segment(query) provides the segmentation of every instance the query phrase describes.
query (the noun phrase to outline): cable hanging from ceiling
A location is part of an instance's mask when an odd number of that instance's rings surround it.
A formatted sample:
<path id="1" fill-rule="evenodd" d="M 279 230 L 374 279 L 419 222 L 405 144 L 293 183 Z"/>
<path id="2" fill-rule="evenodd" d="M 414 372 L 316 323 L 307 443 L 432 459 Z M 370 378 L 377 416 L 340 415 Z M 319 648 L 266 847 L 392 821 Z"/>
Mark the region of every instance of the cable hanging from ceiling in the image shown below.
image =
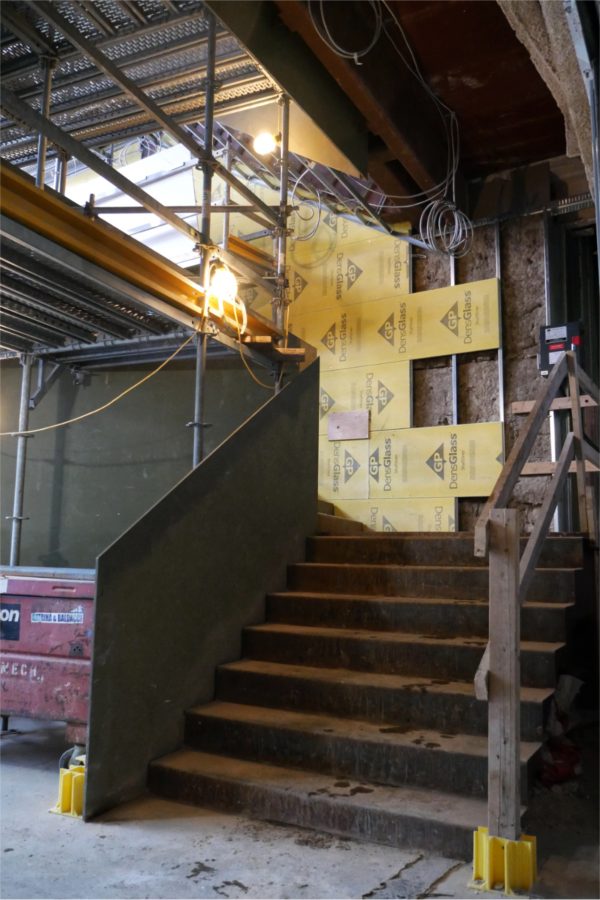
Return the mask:
<path id="1" fill-rule="evenodd" d="M 308 8 L 311 20 L 317 34 L 330 50 L 342 58 L 352 60 L 358 65 L 362 65 L 360 59 L 372 51 L 384 34 L 408 70 L 426 92 L 439 113 L 445 133 L 447 149 L 446 171 L 444 177 L 433 187 L 412 194 L 392 195 L 379 192 L 375 201 L 379 212 L 394 212 L 423 207 L 418 228 L 420 238 L 432 251 L 445 253 L 458 258 L 468 254 L 472 244 L 473 226 L 468 216 L 457 207 L 456 200 L 456 183 L 460 154 L 460 133 L 456 114 L 438 96 L 432 89 L 421 72 L 416 57 L 403 28 L 388 0 L 368 0 L 374 15 L 373 34 L 365 46 L 356 50 L 343 47 L 334 38 L 325 15 L 324 0 L 309 0 Z M 405 48 L 403 52 L 389 26 L 390 19 L 398 31 Z M 355 179 L 361 188 L 365 186 Z M 318 8 L 318 19 L 314 7 Z"/>

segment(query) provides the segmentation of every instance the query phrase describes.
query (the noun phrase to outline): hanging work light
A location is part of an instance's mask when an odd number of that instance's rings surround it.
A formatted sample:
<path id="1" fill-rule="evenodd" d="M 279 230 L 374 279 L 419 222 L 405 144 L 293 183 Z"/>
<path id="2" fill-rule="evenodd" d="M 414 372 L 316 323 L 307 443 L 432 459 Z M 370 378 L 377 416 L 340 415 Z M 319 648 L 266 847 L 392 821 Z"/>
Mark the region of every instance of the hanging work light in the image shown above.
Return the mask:
<path id="1" fill-rule="evenodd" d="M 237 330 L 240 335 L 245 332 L 247 325 L 247 313 L 244 303 L 237 298 L 238 283 L 235 275 L 221 259 L 216 257 L 209 262 L 206 281 L 205 296 L 207 308 L 215 315 L 223 319 Z"/>
<path id="2" fill-rule="evenodd" d="M 265 156 L 274 153 L 278 144 L 279 135 L 274 135 L 267 131 L 262 131 L 254 137 L 253 146 L 256 153 L 261 156 Z"/>

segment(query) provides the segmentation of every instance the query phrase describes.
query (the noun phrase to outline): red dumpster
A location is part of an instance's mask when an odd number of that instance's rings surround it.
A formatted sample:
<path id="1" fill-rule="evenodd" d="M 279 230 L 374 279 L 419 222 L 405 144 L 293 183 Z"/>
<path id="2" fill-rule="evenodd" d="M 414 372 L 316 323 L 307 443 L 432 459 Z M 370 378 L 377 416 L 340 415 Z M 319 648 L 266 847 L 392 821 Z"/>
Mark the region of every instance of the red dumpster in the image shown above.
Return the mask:
<path id="1" fill-rule="evenodd" d="M 95 570 L 52 570 L 11 567 L 0 569 L 0 711 L 3 716 L 15 715 L 33 718 L 65 721 L 67 725 L 67 740 L 75 744 L 85 744 L 89 699 Z"/>

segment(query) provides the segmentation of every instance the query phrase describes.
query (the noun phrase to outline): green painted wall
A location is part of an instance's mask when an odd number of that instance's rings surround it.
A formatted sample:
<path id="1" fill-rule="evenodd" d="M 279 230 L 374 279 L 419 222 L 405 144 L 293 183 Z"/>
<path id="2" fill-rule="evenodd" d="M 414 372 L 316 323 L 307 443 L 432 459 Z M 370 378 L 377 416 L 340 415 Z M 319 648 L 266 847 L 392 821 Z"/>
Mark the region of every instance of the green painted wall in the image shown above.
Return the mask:
<path id="1" fill-rule="evenodd" d="M 24 515 L 30 517 L 23 524 L 20 564 L 34 566 L 94 567 L 95 557 L 191 469 L 193 430 L 185 427 L 193 415 L 194 363 L 173 363 L 107 411 L 67 427 L 37 435 L 28 440 Z M 237 359 L 209 361 L 206 376 L 206 421 L 213 424 L 206 431 L 206 452 L 210 452 L 271 395 L 268 391 L 256 386 Z M 92 373 L 88 385 L 76 385 L 67 370 L 29 416 L 31 429 L 71 418 L 104 404 L 154 367 L 129 367 Z M 9 563 L 10 522 L 4 518 L 12 513 L 16 438 L 0 439 L 0 483 L 2 506 L 0 562 Z M 17 427 L 20 384 L 20 366 L 12 360 L 0 365 L 1 391 L 0 432 Z"/>

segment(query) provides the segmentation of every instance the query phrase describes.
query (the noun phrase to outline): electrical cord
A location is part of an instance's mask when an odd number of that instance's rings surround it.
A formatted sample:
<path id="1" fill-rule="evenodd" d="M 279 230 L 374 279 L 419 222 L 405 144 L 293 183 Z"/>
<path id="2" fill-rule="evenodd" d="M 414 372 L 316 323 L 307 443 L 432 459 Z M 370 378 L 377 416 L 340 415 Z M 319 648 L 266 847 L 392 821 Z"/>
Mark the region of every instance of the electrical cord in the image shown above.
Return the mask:
<path id="1" fill-rule="evenodd" d="M 273 389 L 273 385 L 267 385 L 258 378 L 251 369 L 245 358 L 242 347 L 241 331 L 237 311 L 237 304 L 233 303 L 235 321 L 238 332 L 238 343 L 240 356 L 243 364 L 251 377 L 255 383 L 265 389 L 272 391 Z"/>
<path id="2" fill-rule="evenodd" d="M 323 0 L 319 0 L 319 11 L 322 29 L 318 26 L 310 1 L 308 7 L 311 20 L 316 32 L 323 42 L 340 57 L 353 60 L 356 65 L 361 65 L 360 58 L 368 54 L 376 45 L 380 37 L 383 23 L 383 19 L 380 0 L 369 0 L 369 3 L 374 13 L 375 19 L 375 26 L 373 36 L 367 45 L 360 50 L 352 51 L 343 47 L 335 41 L 327 24 L 325 17 L 324 4 Z"/>
<path id="3" fill-rule="evenodd" d="M 18 430 L 0 433 L 0 437 L 29 435 L 56 429 L 82 420 L 97 414 L 112 406 L 125 396 L 139 387 L 154 376 L 182 351 L 192 340 L 196 335 L 195 330 L 174 352 L 155 369 L 137 382 L 126 389 L 106 403 L 95 409 L 87 412 L 79 416 L 54 424 L 34 429 L 30 429 L 23 431 Z"/>
<path id="4" fill-rule="evenodd" d="M 388 195 L 377 191 L 374 202 L 379 213 L 405 210 L 418 207 L 423 207 L 419 223 L 420 238 L 432 251 L 445 253 L 458 258 L 469 252 L 472 243 L 473 229 L 471 221 L 456 205 L 456 178 L 460 156 L 460 132 L 456 115 L 437 95 L 430 86 L 421 72 L 417 59 L 400 22 L 388 0 L 369 0 L 375 16 L 375 26 L 372 38 L 361 50 L 353 52 L 341 46 L 334 38 L 325 18 L 323 0 L 319 0 L 320 27 L 311 2 L 308 7 L 311 20 L 317 34 L 332 51 L 342 58 L 353 59 L 358 66 L 360 57 L 371 52 L 383 32 L 408 70 L 426 92 L 434 104 L 442 121 L 447 147 L 446 174 L 437 184 L 425 190 L 405 195 Z M 387 12 L 400 34 L 405 50 L 401 50 L 384 17 L 383 10 Z M 354 179 L 357 184 L 364 188 L 358 179 Z"/>

